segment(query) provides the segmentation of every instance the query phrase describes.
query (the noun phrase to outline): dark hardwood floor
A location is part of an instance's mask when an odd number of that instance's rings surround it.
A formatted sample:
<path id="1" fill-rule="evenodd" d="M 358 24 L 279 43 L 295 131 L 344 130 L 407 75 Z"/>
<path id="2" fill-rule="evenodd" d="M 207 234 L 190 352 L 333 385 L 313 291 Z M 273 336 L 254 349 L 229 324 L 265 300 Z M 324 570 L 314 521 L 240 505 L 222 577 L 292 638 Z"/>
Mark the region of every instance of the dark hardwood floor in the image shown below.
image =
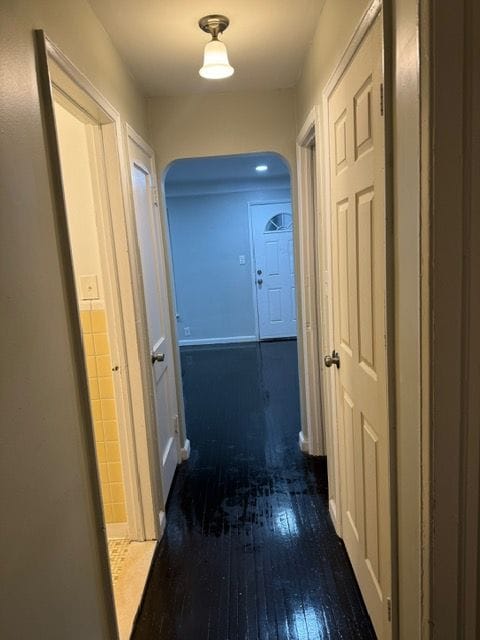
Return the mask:
<path id="1" fill-rule="evenodd" d="M 191 459 L 179 468 L 167 507 L 167 529 L 157 551 L 133 635 L 134 640 L 264 640 L 367 639 L 375 637 L 342 542 L 335 533 L 328 515 L 326 461 L 303 456 L 298 447 L 299 407 L 296 341 L 182 349 L 182 358 L 188 432 L 192 447 Z"/>

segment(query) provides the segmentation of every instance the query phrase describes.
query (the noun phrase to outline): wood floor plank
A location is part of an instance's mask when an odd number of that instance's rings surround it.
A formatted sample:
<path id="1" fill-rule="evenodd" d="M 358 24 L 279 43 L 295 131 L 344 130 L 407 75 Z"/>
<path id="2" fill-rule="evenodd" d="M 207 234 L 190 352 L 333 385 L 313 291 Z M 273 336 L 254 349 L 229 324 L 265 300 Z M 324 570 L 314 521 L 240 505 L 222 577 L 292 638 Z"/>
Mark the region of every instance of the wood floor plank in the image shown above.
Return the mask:
<path id="1" fill-rule="evenodd" d="M 300 423 L 296 341 L 284 341 L 182 349 L 182 367 L 188 432 L 192 448 L 190 460 L 179 467 L 167 507 L 167 528 L 156 555 L 132 637 L 136 640 L 336 640 L 372 639 L 376 638 L 341 539 L 336 536 L 329 517 L 326 460 L 309 458 L 300 452 L 297 441 Z"/>

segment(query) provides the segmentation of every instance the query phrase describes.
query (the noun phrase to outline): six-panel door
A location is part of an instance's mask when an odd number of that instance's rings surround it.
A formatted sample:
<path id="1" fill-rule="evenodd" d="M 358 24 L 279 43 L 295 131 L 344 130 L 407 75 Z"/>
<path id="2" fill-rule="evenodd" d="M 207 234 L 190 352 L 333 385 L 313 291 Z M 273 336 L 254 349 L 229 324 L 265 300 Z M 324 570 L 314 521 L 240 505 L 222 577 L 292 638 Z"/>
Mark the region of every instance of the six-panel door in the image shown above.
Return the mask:
<path id="1" fill-rule="evenodd" d="M 377 19 L 328 100 L 332 237 L 332 282 L 334 301 L 334 345 L 340 356 L 340 369 L 333 368 L 336 378 L 338 431 L 341 455 L 341 486 L 343 537 L 367 607 L 379 638 L 390 638 L 389 601 L 391 590 L 390 502 L 386 354 L 386 279 L 384 169 L 385 162 L 383 120 L 381 110 L 382 58 L 381 17 Z"/>

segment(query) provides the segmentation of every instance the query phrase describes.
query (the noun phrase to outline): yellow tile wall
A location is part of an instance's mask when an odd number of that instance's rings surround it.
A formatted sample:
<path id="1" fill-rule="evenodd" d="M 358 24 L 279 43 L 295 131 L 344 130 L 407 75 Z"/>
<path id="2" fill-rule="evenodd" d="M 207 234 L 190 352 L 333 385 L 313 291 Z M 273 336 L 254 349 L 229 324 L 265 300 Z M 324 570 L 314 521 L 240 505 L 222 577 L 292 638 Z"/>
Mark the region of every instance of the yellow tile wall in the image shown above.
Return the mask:
<path id="1" fill-rule="evenodd" d="M 94 424 L 97 459 L 99 470 L 105 518 L 106 524 L 127 522 L 125 496 L 120 449 L 111 360 L 105 310 L 80 311 L 84 351 L 86 358 L 90 399 Z"/>

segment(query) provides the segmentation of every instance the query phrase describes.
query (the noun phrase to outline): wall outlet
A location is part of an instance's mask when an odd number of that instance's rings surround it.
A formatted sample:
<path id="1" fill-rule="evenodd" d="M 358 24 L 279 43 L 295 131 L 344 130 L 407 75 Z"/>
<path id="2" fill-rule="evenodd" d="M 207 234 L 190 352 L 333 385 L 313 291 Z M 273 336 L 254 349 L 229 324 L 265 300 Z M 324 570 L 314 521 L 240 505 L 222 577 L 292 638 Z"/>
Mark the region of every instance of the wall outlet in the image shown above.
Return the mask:
<path id="1" fill-rule="evenodd" d="M 190 327 L 184 327 L 184 335 L 186 336 L 190 336 L 191 334 L 191 332 Z"/>
<path id="2" fill-rule="evenodd" d="M 241 265 L 245 265 L 246 263 L 246 259 L 245 255 L 240 255 L 239 258 L 239 264 Z"/>

